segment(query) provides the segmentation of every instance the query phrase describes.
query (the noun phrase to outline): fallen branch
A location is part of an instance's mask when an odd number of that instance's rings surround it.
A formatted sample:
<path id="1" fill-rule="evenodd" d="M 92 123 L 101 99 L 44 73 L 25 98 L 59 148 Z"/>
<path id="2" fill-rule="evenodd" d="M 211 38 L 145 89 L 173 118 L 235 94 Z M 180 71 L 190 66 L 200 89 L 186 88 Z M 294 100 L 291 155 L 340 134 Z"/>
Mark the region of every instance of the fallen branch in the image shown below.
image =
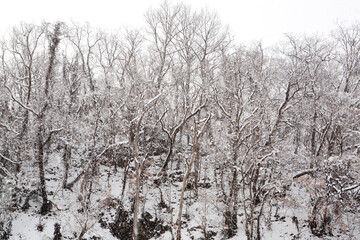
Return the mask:
<path id="1" fill-rule="evenodd" d="M 315 168 L 317 169 L 310 169 L 304 170 L 295 174 L 293 177 L 293 179 L 299 178 L 300 177 L 304 175 L 311 174 L 314 172 L 315 172 L 319 169 Z"/>

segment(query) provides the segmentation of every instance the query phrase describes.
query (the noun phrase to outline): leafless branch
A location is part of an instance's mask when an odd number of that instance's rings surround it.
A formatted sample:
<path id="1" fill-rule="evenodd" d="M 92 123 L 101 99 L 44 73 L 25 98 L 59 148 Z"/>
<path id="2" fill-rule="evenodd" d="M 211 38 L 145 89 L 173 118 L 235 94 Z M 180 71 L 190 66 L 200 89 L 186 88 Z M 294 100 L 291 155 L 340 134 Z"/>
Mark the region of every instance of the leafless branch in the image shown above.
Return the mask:
<path id="1" fill-rule="evenodd" d="M 13 100 L 17 103 L 22 107 L 27 110 L 33 113 L 34 115 L 39 116 L 39 112 L 38 114 L 36 111 L 29 107 L 25 105 L 14 96 L 10 88 L 6 85 L 5 86 L 5 87 L 9 92 Z"/>
<path id="2" fill-rule="evenodd" d="M 0 157 L 5 160 L 14 164 L 20 164 L 16 161 L 12 160 L 5 156 L 0 153 Z"/>

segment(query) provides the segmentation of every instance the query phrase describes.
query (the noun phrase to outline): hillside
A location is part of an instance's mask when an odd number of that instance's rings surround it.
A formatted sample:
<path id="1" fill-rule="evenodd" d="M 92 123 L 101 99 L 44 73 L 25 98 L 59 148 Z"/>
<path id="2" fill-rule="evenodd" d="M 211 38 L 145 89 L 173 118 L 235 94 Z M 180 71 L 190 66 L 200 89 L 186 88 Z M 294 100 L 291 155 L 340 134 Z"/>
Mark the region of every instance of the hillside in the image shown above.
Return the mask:
<path id="1" fill-rule="evenodd" d="M 86 25 L 57 22 L 38 25 L 23 23 L 16 27 L 0 43 L 0 239 L 107 239 L 325 239 L 360 239 L 360 121 L 360 25 L 338 26 L 329 37 L 287 35 L 282 43 L 273 48 L 263 48 L 261 42 L 246 46 L 235 44 L 227 27 L 222 25 L 217 15 L 208 11 L 196 11 L 183 4 L 172 5 L 165 2 L 158 8 L 149 10 L 145 15 L 147 26 L 140 30 L 123 29 L 116 32 L 109 32 Z"/>

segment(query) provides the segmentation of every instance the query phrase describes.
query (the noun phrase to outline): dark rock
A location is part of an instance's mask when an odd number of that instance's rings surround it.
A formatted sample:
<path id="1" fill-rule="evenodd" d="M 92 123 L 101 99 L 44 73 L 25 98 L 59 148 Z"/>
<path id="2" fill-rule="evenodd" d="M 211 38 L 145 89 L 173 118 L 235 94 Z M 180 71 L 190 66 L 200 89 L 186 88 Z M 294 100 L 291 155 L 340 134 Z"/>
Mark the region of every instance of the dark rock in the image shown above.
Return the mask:
<path id="1" fill-rule="evenodd" d="M 51 211 L 53 205 L 51 201 L 46 201 L 48 202 L 43 202 L 43 203 L 40 209 L 40 213 L 41 215 L 45 215 Z"/>
<path id="2" fill-rule="evenodd" d="M 36 225 L 36 227 L 37 231 L 42 232 L 44 228 L 44 224 L 39 223 L 39 224 Z"/>
<path id="3" fill-rule="evenodd" d="M 110 231 L 114 237 L 124 240 L 132 240 L 132 229 L 133 221 L 129 212 L 125 210 L 122 204 L 120 204 L 117 209 L 114 222 L 109 224 Z"/>
<path id="4" fill-rule="evenodd" d="M 109 224 L 110 231 L 113 235 L 119 239 L 126 240 L 132 240 L 132 228 L 133 224 L 132 213 L 133 212 L 125 210 L 123 206 L 120 204 L 117 210 L 115 217 L 115 221 Z M 153 238 L 158 238 L 162 234 L 170 230 L 170 226 L 165 226 L 161 220 L 155 217 L 155 219 L 150 213 L 146 212 L 142 214 L 139 220 L 139 233 L 138 240 L 145 240 Z"/>
<path id="5" fill-rule="evenodd" d="M 199 187 L 207 189 L 211 188 L 211 184 L 209 183 L 199 183 L 198 186 Z"/>
<path id="6" fill-rule="evenodd" d="M 62 239 L 61 228 L 59 223 L 55 223 L 54 226 L 54 236 L 53 240 L 60 240 Z"/>
<path id="7" fill-rule="evenodd" d="M 229 238 L 230 238 L 236 235 L 237 231 L 237 214 L 230 211 L 225 211 L 224 215 L 225 219 L 225 224 L 226 226 L 223 232 L 226 237 Z"/>

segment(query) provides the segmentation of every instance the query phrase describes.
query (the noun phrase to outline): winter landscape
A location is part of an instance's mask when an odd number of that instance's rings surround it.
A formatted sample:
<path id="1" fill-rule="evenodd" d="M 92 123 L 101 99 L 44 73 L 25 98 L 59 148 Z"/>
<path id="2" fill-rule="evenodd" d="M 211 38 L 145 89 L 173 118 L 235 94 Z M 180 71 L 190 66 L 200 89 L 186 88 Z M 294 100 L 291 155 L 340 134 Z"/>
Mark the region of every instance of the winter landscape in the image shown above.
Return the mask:
<path id="1" fill-rule="evenodd" d="M 275 44 L 265 46 L 261 41 L 244 44 L 239 43 L 215 11 L 205 8 L 195 8 L 188 4 L 164 1 L 143 13 L 144 23 L 141 28 L 122 27 L 117 30 L 103 29 L 86 23 L 66 22 L 19 23 L 2 35 L 0 43 L 0 239 L 23 240 L 61 239 L 98 240 L 192 239 L 196 240 L 235 239 L 259 240 L 264 239 L 360 239 L 360 23 L 355 21 L 348 24 L 336 23 L 326 35 L 298 33 L 286 34 Z"/>

